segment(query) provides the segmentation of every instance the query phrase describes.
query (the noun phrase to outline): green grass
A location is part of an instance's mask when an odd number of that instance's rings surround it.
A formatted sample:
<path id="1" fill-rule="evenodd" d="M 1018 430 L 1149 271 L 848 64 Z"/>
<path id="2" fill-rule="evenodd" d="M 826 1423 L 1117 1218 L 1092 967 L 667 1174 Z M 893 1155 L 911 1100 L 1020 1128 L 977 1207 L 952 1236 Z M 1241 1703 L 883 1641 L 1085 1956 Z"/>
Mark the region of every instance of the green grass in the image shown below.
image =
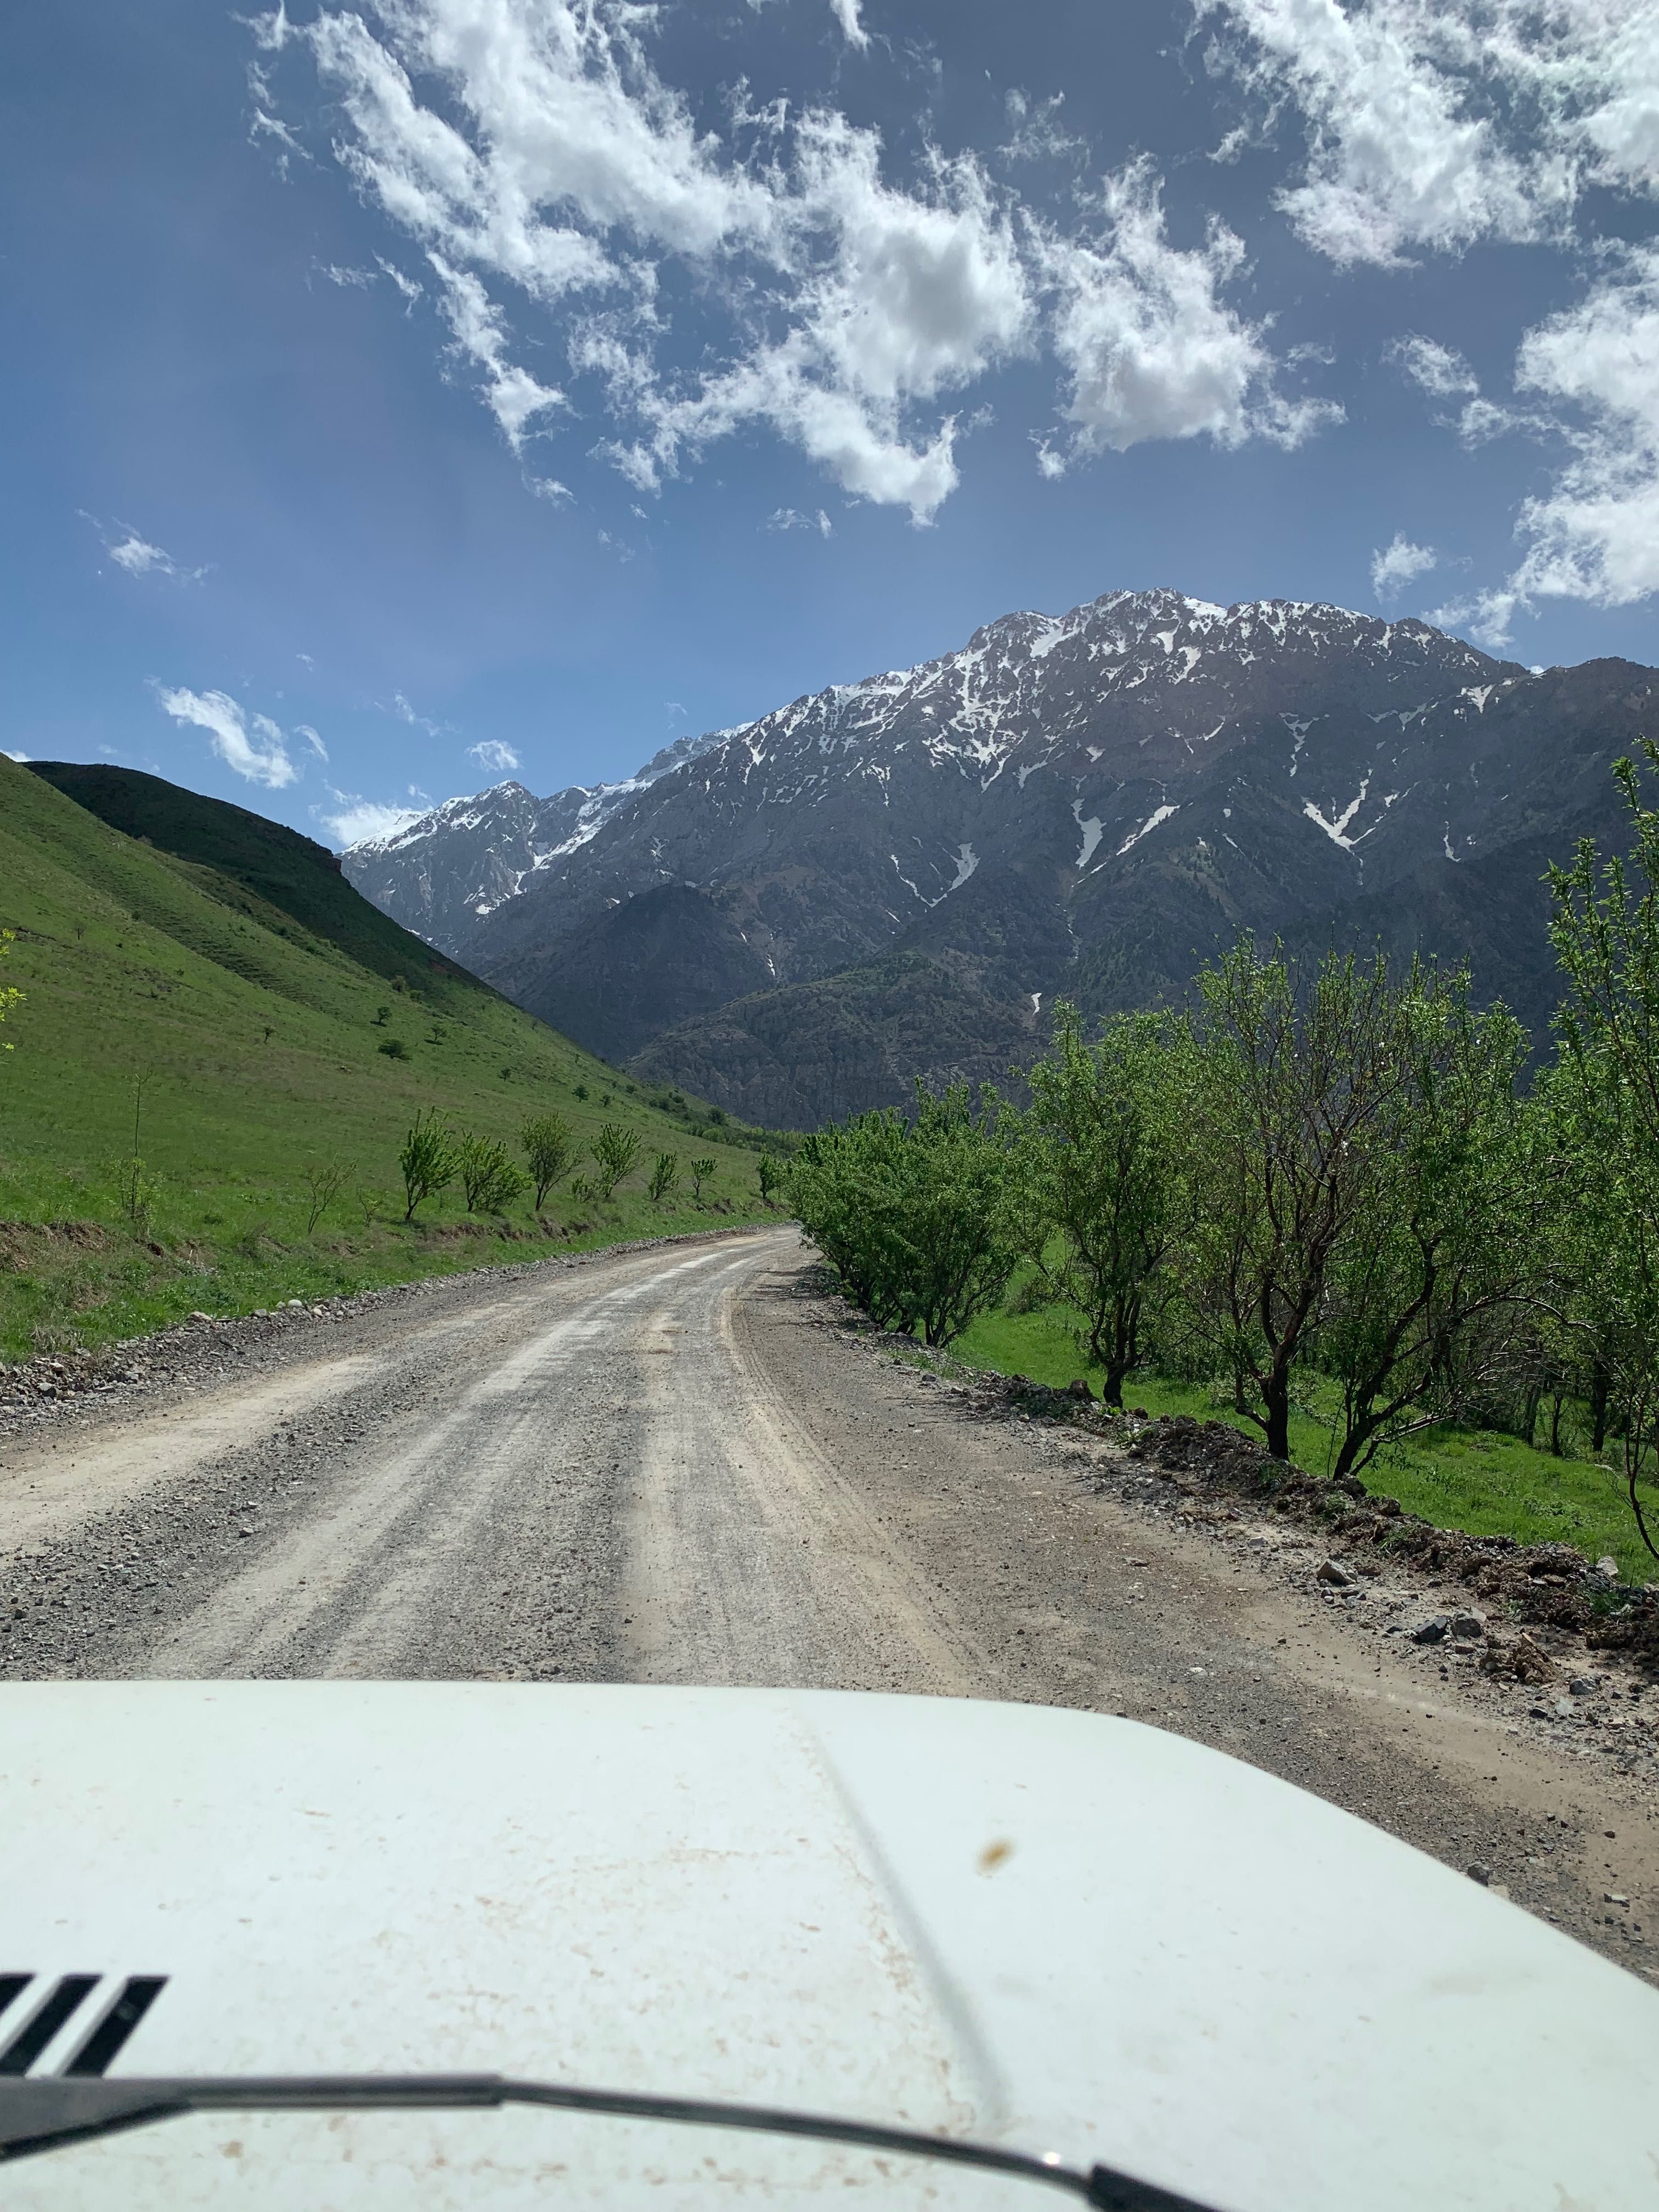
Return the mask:
<path id="1" fill-rule="evenodd" d="M 212 803 L 183 793 L 177 822 L 144 778 L 145 838 L 131 837 L 0 755 L 0 927 L 17 935 L 0 976 L 27 994 L 5 1026 L 0 1062 L 0 1357 L 100 1344 L 204 1310 L 221 1314 L 557 1250 L 769 1218 L 758 1201 L 752 1133 L 715 1121 L 693 1100 L 665 1109 L 367 906 L 310 842 L 234 808 L 224 868 L 210 864 Z M 560 1111 L 585 1147 L 605 1119 L 632 1123 L 641 1133 L 641 1162 L 608 1206 L 556 1192 L 546 1211 L 558 1234 L 548 1238 L 522 1201 L 507 1223 L 468 1222 L 453 1189 L 407 1227 L 395 1154 L 414 1112 L 434 1106 L 456 1123 L 512 1143 L 529 1113 Z M 718 1161 L 699 1209 L 689 1196 L 653 1206 L 641 1188 L 658 1151 Z M 307 1234 L 306 1171 L 332 1165 L 344 1171 L 343 1194 Z M 155 1189 L 147 1216 L 134 1223 L 121 1204 L 122 1162 L 137 1149 Z M 393 1060 L 378 1048 L 396 1037 L 410 1057 Z"/>
<path id="2" fill-rule="evenodd" d="M 1528 1543 L 1558 1541 L 1577 1546 L 1590 1560 L 1611 1553 L 1627 1579 L 1639 1583 L 1659 1577 L 1659 1568 L 1638 1535 L 1620 1480 L 1582 1454 L 1559 1458 L 1503 1433 L 1442 1427 L 1425 1431 L 1388 1452 L 1364 1474 L 1367 1487 L 1395 1495 L 1407 1509 L 1435 1524 L 1478 1535 L 1506 1534 Z M 1054 1309 L 1027 1314 L 1001 1312 L 980 1317 L 951 1349 L 968 1364 L 1059 1387 L 1082 1375 L 1099 1388 L 1100 1374 L 1079 1356 L 1067 1316 Z M 1259 1437 L 1259 1431 L 1208 1388 L 1139 1373 L 1125 1384 L 1125 1404 L 1155 1416 L 1182 1413 L 1226 1421 Z M 1305 1410 L 1291 1417 L 1291 1441 L 1292 1459 L 1312 1473 L 1326 1470 L 1334 1454 L 1330 1427 Z"/>

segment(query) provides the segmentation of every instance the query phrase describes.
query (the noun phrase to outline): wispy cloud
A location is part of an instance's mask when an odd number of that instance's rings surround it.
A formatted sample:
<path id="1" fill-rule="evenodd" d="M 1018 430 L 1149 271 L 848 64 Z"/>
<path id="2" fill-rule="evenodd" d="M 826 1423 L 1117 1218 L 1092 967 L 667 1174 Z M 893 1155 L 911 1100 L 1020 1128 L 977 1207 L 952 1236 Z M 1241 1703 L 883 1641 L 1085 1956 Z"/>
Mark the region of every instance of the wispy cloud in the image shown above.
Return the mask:
<path id="1" fill-rule="evenodd" d="M 833 534 L 833 525 L 825 510 L 818 509 L 810 514 L 791 507 L 779 507 L 768 517 L 765 527 L 772 532 L 784 532 L 799 530 L 814 532 L 827 539 Z"/>
<path id="2" fill-rule="evenodd" d="M 419 819 L 421 809 L 369 800 L 355 794 L 334 790 L 331 795 L 334 804 L 332 811 L 313 810 L 314 816 L 339 847 L 345 848 L 393 836 Z"/>
<path id="3" fill-rule="evenodd" d="M 282 789 L 297 781 L 301 772 L 288 751 L 284 733 L 279 726 L 264 714 L 246 712 L 239 702 L 217 689 L 198 693 L 185 688 L 155 686 L 158 703 L 177 723 L 199 727 L 208 733 L 214 751 L 225 764 L 247 781 L 270 789 Z"/>
<path id="4" fill-rule="evenodd" d="M 105 526 L 82 510 L 82 518 L 89 523 L 102 540 L 106 556 L 123 572 L 133 577 L 158 576 L 184 583 L 200 582 L 210 571 L 206 566 L 191 568 L 177 562 L 173 556 L 127 525 Z"/>
<path id="5" fill-rule="evenodd" d="M 515 773 L 520 766 L 519 756 L 511 745 L 501 740 L 483 740 L 467 748 L 467 755 L 486 770 L 494 773 Z"/>
<path id="6" fill-rule="evenodd" d="M 830 0 L 831 9 L 848 44 L 861 51 L 868 47 L 869 37 L 860 24 L 860 0 Z"/>

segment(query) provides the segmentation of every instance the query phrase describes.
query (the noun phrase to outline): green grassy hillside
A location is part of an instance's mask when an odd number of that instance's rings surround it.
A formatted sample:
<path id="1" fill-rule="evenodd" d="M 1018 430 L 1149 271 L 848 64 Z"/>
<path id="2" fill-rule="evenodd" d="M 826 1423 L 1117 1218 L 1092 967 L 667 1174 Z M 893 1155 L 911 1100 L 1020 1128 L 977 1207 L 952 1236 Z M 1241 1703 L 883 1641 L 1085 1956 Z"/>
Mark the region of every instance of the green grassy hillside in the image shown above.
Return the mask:
<path id="1" fill-rule="evenodd" d="M 689 1103 L 667 1110 L 382 916 L 347 884 L 322 847 L 257 817 L 126 771 L 19 766 L 0 755 L 0 927 L 15 933 L 0 978 L 27 994 L 6 1025 L 0 1063 L 0 1357 L 100 1342 L 199 1310 L 227 1312 L 532 1253 L 622 1238 L 761 1218 L 752 1139 Z M 641 1162 L 607 1206 L 561 1187 L 538 1224 L 524 1200 L 501 1222 L 466 1219 L 455 1188 L 406 1228 L 395 1154 L 413 1114 L 434 1107 L 462 1127 L 513 1142 L 527 1114 L 559 1111 L 585 1147 L 605 1120 L 638 1129 Z M 680 1191 L 659 1206 L 640 1188 L 659 1151 L 679 1157 Z M 342 1190 L 309 1231 L 308 1174 L 339 1170 Z M 718 1162 L 699 1207 L 691 1204 L 687 1162 L 702 1153 Z"/>

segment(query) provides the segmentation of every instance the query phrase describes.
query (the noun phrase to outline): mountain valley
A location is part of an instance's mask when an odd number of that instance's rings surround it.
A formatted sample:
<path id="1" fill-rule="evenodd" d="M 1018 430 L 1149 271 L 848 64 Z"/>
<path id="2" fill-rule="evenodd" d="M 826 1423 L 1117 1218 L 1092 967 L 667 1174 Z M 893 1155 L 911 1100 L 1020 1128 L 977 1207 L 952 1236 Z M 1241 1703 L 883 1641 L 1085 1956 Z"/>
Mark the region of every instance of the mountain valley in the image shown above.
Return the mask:
<path id="1" fill-rule="evenodd" d="M 1621 660 L 1529 672 L 1412 619 L 1394 623 L 1316 604 L 1253 601 L 1227 609 L 1163 590 L 1111 592 L 1060 617 L 1017 613 L 981 629 L 958 653 L 802 698 L 740 727 L 682 743 L 624 783 L 537 803 L 517 784 L 448 804 L 389 840 L 348 851 L 344 872 L 362 890 L 542 1018 L 645 1079 L 685 1085 L 746 1119 L 799 1126 L 908 1096 L 911 1077 L 994 1079 L 1039 1046 L 1046 1007 L 1063 994 L 1092 1013 L 1180 999 L 1196 969 L 1247 928 L 1311 951 L 1330 944 L 1470 962 L 1478 995 L 1504 997 L 1540 1036 L 1556 998 L 1542 871 L 1583 836 L 1616 833 L 1608 765 L 1651 726 L 1656 672 Z"/>

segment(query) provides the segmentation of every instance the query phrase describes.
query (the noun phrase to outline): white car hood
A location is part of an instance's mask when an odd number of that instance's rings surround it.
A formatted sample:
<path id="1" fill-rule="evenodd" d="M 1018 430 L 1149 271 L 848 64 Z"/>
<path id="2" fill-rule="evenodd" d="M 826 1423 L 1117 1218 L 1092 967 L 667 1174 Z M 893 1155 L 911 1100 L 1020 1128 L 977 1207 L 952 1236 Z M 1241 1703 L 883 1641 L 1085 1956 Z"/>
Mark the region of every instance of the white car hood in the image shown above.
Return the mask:
<path id="1" fill-rule="evenodd" d="M 844 1693 L 465 1684 L 21 1684 L 0 1687 L 0 1967 L 42 1977 L 0 2022 L 0 2046 L 53 1975 L 108 1976 L 35 2068 L 60 2066 L 123 1976 L 169 1978 L 110 2075 L 478 2071 L 806 2107 L 1108 2164 L 1230 2211 L 1630 2212 L 1659 2181 L 1659 1993 L 1381 1832 L 1225 1756 L 1133 1723 L 1045 1708 Z M 1040 2208 L 1046 2189 L 837 2148 L 550 2112 L 191 2117 L 9 2166 L 7 2203 L 63 2212 L 544 2207 L 551 2192 L 583 2203 L 698 2207 L 807 2198 Z"/>

